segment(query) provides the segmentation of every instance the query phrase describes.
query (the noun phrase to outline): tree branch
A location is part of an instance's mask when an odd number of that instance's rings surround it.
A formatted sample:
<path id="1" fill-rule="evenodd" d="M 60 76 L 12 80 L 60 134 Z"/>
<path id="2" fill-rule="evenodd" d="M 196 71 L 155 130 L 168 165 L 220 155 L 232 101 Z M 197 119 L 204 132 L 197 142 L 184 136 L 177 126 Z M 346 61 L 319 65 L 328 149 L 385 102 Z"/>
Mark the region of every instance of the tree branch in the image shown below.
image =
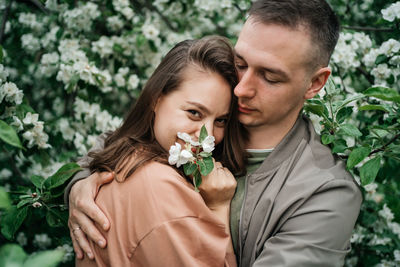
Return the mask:
<path id="1" fill-rule="evenodd" d="M 379 28 L 373 27 L 355 26 L 342 26 L 343 29 L 347 29 L 361 31 L 370 31 L 387 32 L 392 32 L 397 30 L 399 29 L 393 28 Z"/>
<path id="2" fill-rule="evenodd" d="M 150 11 L 156 12 L 164 22 L 167 26 L 169 28 L 173 31 L 176 32 L 178 32 L 178 29 L 174 27 L 167 17 L 165 16 L 154 6 L 152 4 L 150 1 L 144 1 L 144 4 L 140 1 L 135 1 L 137 2 L 141 5 L 145 5 L 144 6 Z"/>
<path id="3" fill-rule="evenodd" d="M 13 0 L 10 0 L 7 6 L 4 11 L 3 16 L 1 23 L 0 30 L 0 45 L 3 41 L 4 34 L 5 32 L 5 28 L 8 17 L 12 4 Z"/>
<path id="4" fill-rule="evenodd" d="M 360 67 L 357 67 L 357 70 L 361 72 L 363 75 L 368 81 L 371 85 L 374 84 L 374 80 L 373 79 L 369 74 L 367 71 Z"/>
<path id="5" fill-rule="evenodd" d="M 380 148 L 374 150 L 368 155 L 370 156 L 378 152 L 383 151 L 391 144 L 395 141 L 400 137 L 400 133 L 397 134 L 390 140 Z"/>
<path id="6" fill-rule="evenodd" d="M 42 12 L 47 13 L 48 13 L 48 11 L 42 3 L 38 0 L 30 0 L 33 4 L 37 6 Z"/>

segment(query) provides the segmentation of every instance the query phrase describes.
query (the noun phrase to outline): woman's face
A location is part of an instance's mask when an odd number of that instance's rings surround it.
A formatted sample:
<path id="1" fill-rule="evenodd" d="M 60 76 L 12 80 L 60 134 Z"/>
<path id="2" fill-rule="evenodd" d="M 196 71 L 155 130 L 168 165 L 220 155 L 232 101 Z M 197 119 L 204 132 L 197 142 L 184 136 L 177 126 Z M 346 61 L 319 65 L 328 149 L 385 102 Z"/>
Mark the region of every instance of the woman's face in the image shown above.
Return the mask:
<path id="1" fill-rule="evenodd" d="M 154 133 L 156 139 L 163 148 L 168 151 L 171 145 L 173 145 L 177 142 L 183 144 L 183 141 L 177 138 L 177 132 L 186 132 L 197 142 L 201 128 L 204 124 L 209 135 L 214 135 L 216 144 L 222 141 L 224 134 L 224 129 L 228 116 L 231 98 L 231 89 L 228 83 L 219 74 L 209 71 L 202 70 L 198 67 L 190 66 L 183 72 L 183 81 L 177 89 L 170 93 L 159 98 L 155 107 Z"/>

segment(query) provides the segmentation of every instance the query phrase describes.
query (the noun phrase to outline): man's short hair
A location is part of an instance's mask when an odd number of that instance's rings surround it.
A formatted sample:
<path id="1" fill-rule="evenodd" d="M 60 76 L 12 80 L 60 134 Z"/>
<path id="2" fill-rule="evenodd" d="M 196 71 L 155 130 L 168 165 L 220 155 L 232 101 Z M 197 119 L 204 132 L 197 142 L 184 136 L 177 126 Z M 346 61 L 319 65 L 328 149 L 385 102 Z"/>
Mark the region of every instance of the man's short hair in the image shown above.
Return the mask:
<path id="1" fill-rule="evenodd" d="M 340 25 L 339 20 L 329 5 L 325 0 L 259 0 L 254 2 L 249 12 L 249 17 L 264 24 L 275 24 L 288 27 L 292 29 L 298 29 L 303 26 L 310 34 L 312 43 L 316 44 L 317 46 L 313 53 L 312 60 L 313 67 L 320 66 L 327 66 L 336 44 L 339 37 Z"/>

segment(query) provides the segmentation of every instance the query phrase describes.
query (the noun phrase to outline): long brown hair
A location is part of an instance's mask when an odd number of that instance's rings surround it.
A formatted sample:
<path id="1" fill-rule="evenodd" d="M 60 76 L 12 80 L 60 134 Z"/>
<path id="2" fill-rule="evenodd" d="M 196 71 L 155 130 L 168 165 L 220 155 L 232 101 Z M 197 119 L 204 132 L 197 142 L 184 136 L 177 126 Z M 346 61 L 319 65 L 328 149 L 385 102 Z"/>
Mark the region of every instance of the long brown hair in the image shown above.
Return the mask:
<path id="1" fill-rule="evenodd" d="M 156 69 L 145 85 L 140 96 L 132 107 L 120 128 L 109 134 L 105 141 L 105 147 L 103 151 L 89 153 L 93 159 L 89 165 L 91 172 L 114 170 L 117 174 L 127 167 L 128 171 L 124 171 L 124 175 L 119 175 L 117 180 L 122 181 L 131 175 L 138 167 L 151 160 L 167 164 L 168 152 L 160 146 L 155 138 L 153 129 L 155 105 L 160 96 L 168 94 L 177 89 L 182 81 L 182 74 L 184 69 L 191 65 L 197 66 L 202 69 L 214 72 L 222 76 L 228 83 L 233 91 L 238 81 L 237 75 L 234 64 L 234 57 L 232 47 L 226 38 L 215 36 L 211 36 L 196 40 L 187 40 L 179 43 L 171 49 Z M 235 174 L 243 174 L 245 169 L 244 136 L 245 131 L 237 119 L 238 112 L 236 96 L 232 96 L 230 107 L 230 114 L 227 122 L 223 141 L 217 145 L 213 155 L 216 160 L 221 162 Z M 134 163 L 128 162 L 134 154 Z"/>

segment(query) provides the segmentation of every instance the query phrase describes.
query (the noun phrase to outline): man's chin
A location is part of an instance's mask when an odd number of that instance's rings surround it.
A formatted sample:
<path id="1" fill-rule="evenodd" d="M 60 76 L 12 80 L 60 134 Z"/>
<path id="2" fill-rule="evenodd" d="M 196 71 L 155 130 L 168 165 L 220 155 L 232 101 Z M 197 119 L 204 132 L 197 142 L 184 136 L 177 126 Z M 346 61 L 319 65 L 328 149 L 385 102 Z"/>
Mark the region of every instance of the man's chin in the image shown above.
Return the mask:
<path id="1" fill-rule="evenodd" d="M 263 124 L 260 123 L 254 118 L 248 115 L 244 114 L 239 114 L 238 118 L 240 122 L 244 127 L 249 128 L 257 127 Z"/>

